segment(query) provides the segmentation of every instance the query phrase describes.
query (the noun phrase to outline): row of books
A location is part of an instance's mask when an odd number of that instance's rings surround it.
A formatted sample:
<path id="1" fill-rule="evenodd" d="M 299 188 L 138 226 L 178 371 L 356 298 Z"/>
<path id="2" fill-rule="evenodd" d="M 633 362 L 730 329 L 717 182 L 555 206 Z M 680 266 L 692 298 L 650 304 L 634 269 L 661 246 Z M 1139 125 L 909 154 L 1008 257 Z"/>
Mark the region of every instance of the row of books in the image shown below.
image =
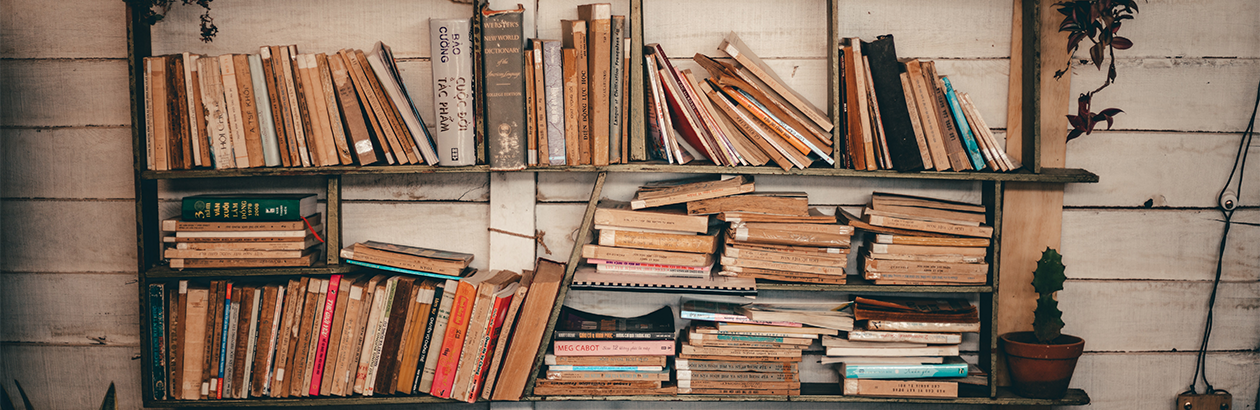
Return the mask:
<path id="1" fill-rule="evenodd" d="M 258 54 L 228 54 L 211 57 L 190 53 L 145 58 L 145 111 L 148 170 L 166 170 L 199 168 L 302 167 L 381 164 L 436 164 L 439 160 L 430 135 L 402 81 L 389 47 L 379 42 L 368 53 L 348 48 L 332 53 L 299 53 L 296 45 L 260 47 Z"/>
<path id="2" fill-rule="evenodd" d="M 887 397 L 916 397 L 941 398 L 958 397 L 960 384 L 987 385 L 987 377 L 975 366 L 967 363 L 958 355 L 963 333 L 980 331 L 980 323 L 976 307 L 962 299 L 923 299 L 858 296 L 852 307 L 857 324 L 854 329 L 839 337 L 823 337 L 822 344 L 827 351 L 822 363 L 837 363 L 844 395 Z"/>
<path id="3" fill-rule="evenodd" d="M 1006 155 L 1004 145 L 992 132 L 967 94 L 954 89 L 947 76 L 938 75 L 934 62 L 914 59 L 903 61 L 897 59 L 893 37 L 890 33 L 868 43 L 856 38 L 847 38 L 841 50 L 838 71 L 841 76 L 843 118 L 846 123 L 845 144 L 840 156 L 842 167 L 863 170 L 894 169 L 902 172 L 925 170 L 949 171 L 990 170 L 1002 172 L 1020 169 L 1020 163 Z"/>
<path id="4" fill-rule="evenodd" d="M 868 239 L 862 251 L 863 257 L 860 264 L 863 277 L 877 284 L 902 285 L 951 285 L 987 283 L 989 270 L 988 255 L 993 229 L 986 222 L 985 206 L 953 201 L 879 192 L 874 192 L 860 220 L 841 210 L 837 212 L 852 225 L 868 233 Z"/>
<path id="5" fill-rule="evenodd" d="M 163 247 L 162 255 L 172 269 L 202 268 L 305 267 L 314 265 L 322 254 L 322 215 L 316 211 L 317 197 L 313 194 L 213 194 L 189 196 L 181 199 L 181 213 L 179 217 L 163 220 L 161 224 Z"/>
<path id="6" fill-rule="evenodd" d="M 540 395 L 676 395 L 676 386 L 672 385 L 672 370 L 668 360 L 676 354 L 675 343 L 674 314 L 668 305 L 642 316 L 627 318 L 599 315 L 564 306 L 561 311 L 553 338 L 551 353 L 547 356 L 545 373 L 536 381 L 534 393 Z"/>
<path id="7" fill-rule="evenodd" d="M 437 397 L 472 402 L 478 399 L 519 400 L 564 273 L 564 265 L 541 259 L 535 269 L 523 275 L 509 271 L 483 271 L 454 281 L 404 275 L 372 274 L 290 278 L 286 281 L 184 281 L 148 284 L 153 361 L 149 366 L 155 400 L 242 399 L 256 397 L 361 396 L 427 394 Z"/>

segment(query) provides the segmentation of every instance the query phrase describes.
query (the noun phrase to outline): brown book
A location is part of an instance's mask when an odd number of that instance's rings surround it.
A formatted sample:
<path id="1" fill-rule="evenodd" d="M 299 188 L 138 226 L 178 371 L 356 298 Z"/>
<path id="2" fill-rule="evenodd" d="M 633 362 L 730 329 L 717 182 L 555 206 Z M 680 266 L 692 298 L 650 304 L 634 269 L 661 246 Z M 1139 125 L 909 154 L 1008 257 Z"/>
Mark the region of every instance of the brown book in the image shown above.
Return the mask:
<path id="1" fill-rule="evenodd" d="M 541 384 L 535 386 L 534 394 L 545 396 L 657 396 L 661 395 L 668 396 L 676 395 L 678 392 L 677 386 L 671 385 L 659 387 L 635 388 L 601 387 L 587 387 L 583 386 L 577 387 L 555 387 L 548 385 Z M 606 382 L 617 382 L 608 379 Z"/>
<path id="2" fill-rule="evenodd" d="M 165 60 L 160 57 L 146 57 L 144 61 L 146 73 L 145 88 L 147 132 L 146 136 L 148 145 L 148 169 L 161 171 L 169 169 L 168 151 L 169 147 L 169 127 L 167 126 L 166 81 L 166 67 Z"/>
<path id="3" fill-rule="evenodd" d="M 504 270 L 478 284 L 475 298 L 468 323 L 452 390 L 452 399 L 470 402 L 476 401 L 477 386 L 482 380 L 485 362 L 493 359 L 485 357 L 491 340 L 490 333 L 493 329 L 493 323 L 500 292 L 510 292 L 514 293 L 515 289 L 505 290 L 520 281 L 521 275 L 515 272 Z"/>
<path id="4" fill-rule="evenodd" d="M 305 291 L 304 281 L 308 281 L 310 278 L 290 279 L 285 288 L 285 298 L 275 345 L 274 361 L 271 374 L 270 398 L 287 397 L 290 377 L 285 377 L 292 372 L 287 371 L 292 357 L 292 348 L 296 327 L 301 313 L 300 309 L 304 303 Z"/>
<path id="5" fill-rule="evenodd" d="M 190 169 L 194 167 L 193 160 L 193 142 L 191 138 L 189 125 L 191 121 L 187 105 L 187 87 L 185 83 L 184 59 L 179 55 L 170 55 L 162 57 L 166 60 L 166 86 L 167 100 L 166 98 L 169 133 L 172 139 L 169 148 L 172 169 Z"/>
<path id="6" fill-rule="evenodd" d="M 947 158 L 949 158 L 952 169 L 960 171 L 972 170 L 975 168 L 970 163 L 967 152 L 964 146 L 952 116 L 943 86 L 938 78 L 933 61 L 924 61 L 920 64 L 924 80 L 933 97 L 932 102 L 945 144 Z"/>
<path id="7" fill-rule="evenodd" d="M 394 394 L 398 391 L 400 379 L 402 375 L 405 358 L 414 341 L 410 338 L 417 324 L 413 320 L 418 313 L 419 303 L 418 298 L 420 291 L 420 287 L 425 281 L 417 277 L 413 283 L 409 294 L 396 296 L 403 298 L 408 305 L 406 315 L 401 318 L 403 325 L 398 344 L 398 351 L 389 367 L 389 373 L 384 376 L 386 382 L 384 386 L 377 388 L 381 393 Z M 411 369 L 411 376 L 414 377 L 414 369 Z M 420 327 L 428 323 L 419 323 Z"/>
<path id="8" fill-rule="evenodd" d="M 412 302 L 411 291 L 414 286 L 416 278 L 412 277 L 401 277 L 398 281 L 392 303 L 388 310 L 389 322 L 385 332 L 385 340 L 381 350 L 374 386 L 374 390 L 383 393 L 392 393 L 391 386 L 392 375 L 396 372 L 398 364 L 396 360 Z"/>
<path id="9" fill-rule="evenodd" d="M 563 94 L 564 110 L 566 165 L 579 165 L 581 154 L 579 144 L 581 140 L 578 109 L 579 97 L 577 62 L 576 50 L 569 48 L 562 48 Z"/>
<path id="10" fill-rule="evenodd" d="M 327 56 L 328 63 L 340 108 L 340 112 L 345 122 L 344 130 L 351 154 L 358 165 L 369 165 L 381 160 L 378 152 L 373 145 L 371 136 L 358 95 L 355 90 L 347 63 L 341 52 Z"/>
<path id="11" fill-rule="evenodd" d="M 843 394 L 849 396 L 893 397 L 906 398 L 949 398 L 958 397 L 958 382 L 953 382 L 914 380 L 891 380 L 842 378 Z"/>
<path id="12" fill-rule="evenodd" d="M 769 157 L 731 122 L 725 113 L 714 106 L 708 94 L 713 88 L 705 81 L 699 81 L 690 69 L 682 71 L 683 76 L 689 88 L 689 93 L 693 94 L 699 111 L 713 133 L 721 136 L 732 145 L 738 155 L 738 159 L 741 164 L 746 162 L 750 165 L 757 166 L 763 165 L 769 161 Z"/>
<path id="13" fill-rule="evenodd" d="M 600 229 L 598 242 L 601 246 L 684 252 L 697 253 L 712 253 L 716 251 L 717 243 L 717 232 L 714 231 L 704 235 L 693 235 L 671 234 L 613 229 Z"/>
<path id="14" fill-rule="evenodd" d="M 291 127 L 287 133 L 291 162 L 294 167 L 300 166 L 307 167 L 312 166 L 309 148 L 307 147 L 309 122 L 303 115 L 298 99 L 301 94 L 297 87 L 298 83 L 293 57 L 296 52 L 296 45 L 277 46 L 278 52 L 272 57 L 276 59 L 277 81 L 283 84 L 282 88 L 285 94 L 282 98 L 288 110 L 286 117 L 290 120 L 287 126 Z"/>
<path id="15" fill-rule="evenodd" d="M 230 138 L 231 154 L 236 168 L 246 168 L 250 166 L 249 142 L 246 136 L 244 115 L 241 104 L 240 88 L 237 81 L 235 57 L 231 54 L 225 54 L 218 57 L 224 97 L 224 106 Z"/>
<path id="16" fill-rule="evenodd" d="M 393 136 L 390 140 L 391 145 L 398 144 L 393 147 L 396 154 L 400 153 L 399 160 L 406 158 L 408 164 L 421 164 L 422 160 L 414 146 L 414 141 L 410 131 L 404 123 L 399 110 L 392 99 L 386 93 L 378 77 L 373 70 L 365 53 L 360 50 L 354 50 L 357 59 L 362 64 L 368 84 L 372 87 L 374 93 L 380 101 L 384 116 L 393 131 Z"/>
<path id="17" fill-rule="evenodd" d="M 521 309 L 521 318 L 516 327 L 516 331 L 505 355 L 503 367 L 493 393 L 493 400 L 519 400 L 523 394 L 526 382 L 534 375 L 536 356 L 541 345 L 546 324 L 550 317 L 560 286 L 565 274 L 565 265 L 561 263 L 539 258 L 534 270 L 534 278 L 527 297 Z"/>
<path id="18" fill-rule="evenodd" d="M 323 104 L 327 112 L 327 116 L 331 131 L 332 146 L 336 153 L 335 157 L 341 165 L 350 165 L 354 163 L 346 137 L 346 132 L 343 126 L 341 111 L 337 98 L 338 91 L 333 82 L 328 56 L 324 52 L 313 55 L 315 65 L 314 68 L 317 72 L 323 96 Z"/>
<path id="19" fill-rule="evenodd" d="M 212 163 L 209 145 L 209 140 L 206 133 L 206 115 L 202 101 L 200 86 L 200 73 L 197 61 L 202 57 L 185 51 L 182 56 L 186 102 L 183 107 L 187 112 L 189 135 L 192 144 L 193 166 L 198 167 L 210 167 Z"/>
<path id="20" fill-rule="evenodd" d="M 598 166 L 609 164 L 610 113 L 611 61 L 611 21 L 612 7 L 610 3 L 583 4 L 577 7 L 578 18 L 586 22 L 587 32 L 587 82 L 589 131 L 591 143 L 591 164 Z"/>
<path id="21" fill-rule="evenodd" d="M 321 283 L 321 279 L 313 278 L 306 282 L 302 290 L 298 290 L 305 293 L 302 301 L 301 314 L 295 318 L 295 325 L 297 332 L 297 336 L 290 348 L 291 358 L 286 377 L 289 397 L 300 397 L 308 393 L 309 384 L 303 384 L 309 361 L 307 357 L 310 350 L 312 332 L 316 316 L 322 313 L 322 302 L 319 298 Z"/>
<path id="22" fill-rule="evenodd" d="M 202 398 L 213 398 L 218 387 L 218 377 L 220 345 L 222 330 L 224 303 L 224 297 L 227 281 L 220 280 L 211 282 L 208 304 L 209 308 L 207 319 L 206 342 L 204 346 L 202 384 Z"/>
<path id="23" fill-rule="evenodd" d="M 806 116 L 818 127 L 825 132 L 830 131 L 833 126 L 826 114 L 826 112 L 815 107 L 808 101 L 789 87 L 746 45 L 742 41 L 735 32 L 731 32 L 723 40 L 718 48 L 733 58 L 758 79 L 767 85 L 783 99 L 790 103 L 792 107 Z"/>
<path id="24" fill-rule="evenodd" d="M 713 107 L 723 114 L 724 118 L 728 119 L 737 131 L 745 137 L 764 155 L 785 170 L 792 168 L 795 164 L 790 160 L 763 135 L 763 131 L 748 118 L 741 113 L 737 106 L 715 90 L 710 82 L 706 81 L 700 84 L 702 90 L 707 96 Z"/>
<path id="25" fill-rule="evenodd" d="M 181 383 L 183 361 L 181 361 L 183 344 L 181 340 L 184 326 L 184 317 L 186 313 L 187 281 L 180 281 L 179 284 L 169 284 L 165 286 L 166 315 L 167 325 L 165 331 L 166 365 L 166 394 L 169 399 L 177 399 L 181 396 L 182 381 Z"/>
<path id="26" fill-rule="evenodd" d="M 687 202 L 688 215 L 713 214 L 727 212 L 742 212 L 781 215 L 800 216 L 809 216 L 808 196 L 803 192 L 785 192 L 777 193 L 760 192 Z"/>
<path id="27" fill-rule="evenodd" d="M 850 248 L 836 247 L 824 247 L 804 246 L 750 243 L 727 243 L 726 248 L 733 248 L 771 252 L 797 254 L 806 256 L 827 258 L 842 259 L 847 257 L 851 250 Z"/>
<path id="28" fill-rule="evenodd" d="M 356 286 L 362 288 L 361 298 L 358 302 L 358 314 L 355 320 L 356 325 L 352 334 L 350 349 L 343 358 L 339 358 L 339 374 L 344 381 L 338 379 L 337 383 L 344 383 L 342 395 L 349 395 L 356 392 L 356 385 L 361 393 L 362 385 L 359 381 L 358 374 L 368 329 L 374 324 L 369 320 L 375 300 L 375 292 L 379 283 L 387 279 L 388 275 L 374 275 L 356 282 Z M 353 304 L 355 287 L 351 288 L 351 299 Z M 340 362 L 346 361 L 344 367 Z"/>
<path id="29" fill-rule="evenodd" d="M 947 171 L 952 169 L 938 117 L 938 112 L 933 105 L 934 95 L 929 89 L 922 72 L 920 60 L 912 59 L 905 62 L 906 76 L 909 81 L 914 96 L 913 103 L 920 119 L 920 124 L 923 130 L 935 169 L 939 171 Z"/>
<path id="30" fill-rule="evenodd" d="M 537 164 L 541 166 L 550 166 L 548 128 L 545 80 L 545 67 L 543 63 L 544 47 L 543 39 L 531 39 L 532 53 L 526 61 L 527 70 L 533 69 L 533 83 L 527 83 L 532 95 L 531 104 L 533 108 L 533 121 L 537 142 Z"/>
<path id="31" fill-rule="evenodd" d="M 845 284 L 847 279 L 846 275 L 819 274 L 776 270 L 760 268 L 732 266 L 723 266 L 720 274 L 757 279 L 774 281 L 800 283 L 825 284 Z"/>
<path id="32" fill-rule="evenodd" d="M 261 135 L 259 126 L 258 109 L 252 82 L 251 71 L 248 61 L 248 55 L 235 53 L 232 57 L 235 73 L 236 86 L 240 100 L 241 118 L 241 126 L 249 155 L 249 167 L 265 167 L 263 156 Z"/>
<path id="33" fill-rule="evenodd" d="M 697 267 L 711 266 L 714 262 L 713 254 L 707 254 L 679 252 L 612 247 L 588 244 L 582 247 L 582 257 L 590 259 L 602 259 L 616 261 Z"/>
<path id="34" fill-rule="evenodd" d="M 206 352 L 207 333 L 209 307 L 208 302 L 210 290 L 204 287 L 196 286 L 188 287 L 183 319 L 183 332 L 181 336 L 183 348 L 179 357 L 183 364 L 180 368 L 181 372 L 178 398 L 185 400 L 195 400 L 205 398 L 202 394 L 202 385 L 208 374 L 203 375 L 203 370 L 206 370 L 204 359 Z"/>
<path id="35" fill-rule="evenodd" d="M 872 243 L 868 245 L 869 251 L 873 254 L 881 254 L 885 253 L 892 254 L 925 255 L 955 255 L 983 257 L 987 255 L 988 248 L 966 247 L 927 246 Z"/>
<path id="36" fill-rule="evenodd" d="M 405 164 L 410 162 L 398 139 L 397 130 L 387 114 L 392 107 L 385 96 L 374 86 L 375 74 L 362 52 L 355 49 L 345 49 L 340 52 L 348 63 L 354 84 L 359 93 L 372 124 L 377 138 L 378 147 L 384 152 L 388 164 Z"/>
<path id="37" fill-rule="evenodd" d="M 578 127 L 577 141 L 578 155 L 576 165 L 591 165 L 593 152 L 591 123 L 590 76 L 588 31 L 587 22 L 582 20 L 561 20 L 562 36 L 562 48 L 574 50 L 574 70 L 576 74 L 576 87 L 577 98 L 576 123 Z"/>
<path id="38" fill-rule="evenodd" d="M 799 382 L 799 371 L 775 372 L 750 372 L 746 371 L 742 372 L 720 371 L 690 370 L 679 370 L 677 375 L 678 381 L 703 382 L 764 382 L 768 383 L 779 382 Z"/>
<path id="39" fill-rule="evenodd" d="M 274 284 L 261 286 L 257 289 L 261 294 L 259 301 L 256 339 L 254 343 L 253 359 L 248 370 L 250 372 L 248 390 L 248 397 L 261 397 L 267 381 L 267 367 L 270 355 L 273 350 L 271 345 L 275 339 L 273 332 L 277 318 L 276 309 L 279 286 Z"/>
<path id="40" fill-rule="evenodd" d="M 318 279 L 319 291 L 314 296 L 316 300 L 313 320 L 310 326 L 309 342 L 306 346 L 306 356 L 303 367 L 301 377 L 300 395 L 304 397 L 312 395 L 310 387 L 317 367 L 322 363 L 317 362 L 318 352 L 321 341 L 320 335 L 324 314 L 329 313 L 325 308 L 331 279 Z M 294 383 L 298 382 L 296 373 Z M 312 296 L 308 294 L 308 299 Z"/>
<path id="41" fill-rule="evenodd" d="M 775 382 L 767 381 L 679 381 L 681 393 L 700 394 L 715 394 L 707 392 L 715 389 L 752 390 L 758 391 L 775 390 L 794 390 L 799 391 L 801 382 L 797 381 L 779 381 Z"/>
<path id="42" fill-rule="evenodd" d="M 799 263 L 789 263 L 741 258 L 736 258 L 724 256 L 720 258 L 720 262 L 725 269 L 732 267 L 747 267 L 783 271 L 809 273 L 818 274 L 845 275 L 844 268 L 840 266 L 832 266 L 810 265 Z"/>
<path id="43" fill-rule="evenodd" d="M 174 258 L 168 260 L 169 266 L 174 269 L 197 268 L 225 268 L 270 267 L 312 267 L 319 252 L 312 251 L 299 258 L 251 258 L 247 259 L 225 258 L 212 258 L 208 259 L 190 258 Z"/>
<path id="44" fill-rule="evenodd" d="M 690 179 L 682 180 L 687 182 L 679 183 L 672 181 L 661 181 L 659 186 L 645 185 L 638 190 L 630 204 L 631 208 L 635 210 L 709 199 L 745 193 L 752 192 L 755 184 L 752 176 L 741 175 L 731 178 L 715 180 L 704 178 L 694 182 Z"/>
<path id="45" fill-rule="evenodd" d="M 534 85 L 536 76 L 533 62 L 535 50 L 531 49 L 523 50 L 525 63 L 523 67 L 523 71 L 525 90 L 525 103 L 527 143 L 527 163 L 530 167 L 538 165 L 539 157 L 539 138 L 540 130 L 537 126 L 538 110 L 539 107 L 535 104 L 537 93 L 543 91 L 538 89 Z M 541 49 L 536 51 L 541 53 Z"/>
<path id="46" fill-rule="evenodd" d="M 350 292 L 352 285 L 357 278 L 350 276 L 342 276 L 336 285 L 338 288 L 336 301 L 334 303 L 334 317 L 331 323 L 323 368 L 323 374 L 320 384 L 320 394 L 325 396 L 332 395 L 332 387 L 336 378 L 334 374 L 337 363 L 337 358 L 341 344 L 345 338 L 344 326 L 348 309 Z"/>
<path id="47" fill-rule="evenodd" d="M 301 76 L 301 88 L 304 93 L 310 122 L 314 130 L 311 142 L 313 160 L 318 157 L 320 166 L 330 166 L 339 164 L 326 98 L 321 79 L 320 71 L 315 54 L 302 54 L 297 57 L 297 62 Z"/>
<path id="48" fill-rule="evenodd" d="M 299 143 L 299 148 L 303 154 L 303 166 L 322 166 L 320 146 L 316 144 L 321 134 L 314 115 L 313 101 L 310 101 L 310 93 L 309 70 L 305 68 L 304 57 L 296 52 L 296 47 L 292 45 L 288 47 L 287 63 L 293 83 L 292 90 L 295 112 L 294 117 L 296 121 L 300 122 L 303 131 L 301 135 L 302 139 Z"/>
<path id="49" fill-rule="evenodd" d="M 494 386 L 501 368 L 504 354 L 511 338 L 514 333 L 513 328 L 517 320 L 518 314 L 531 285 L 533 280 L 533 271 L 524 271 L 507 310 L 494 349 L 494 354 L 489 367 L 488 374 L 484 377 L 483 388 L 480 395 L 482 399 L 491 400 Z"/>
<path id="50" fill-rule="evenodd" d="M 920 159 L 924 166 L 924 170 L 933 170 L 935 167 L 932 156 L 931 149 L 928 144 L 928 138 L 918 111 L 918 106 L 915 98 L 913 86 L 910 80 L 909 74 L 902 71 L 899 75 L 899 81 L 901 85 L 913 134 L 914 135 Z"/>
<path id="51" fill-rule="evenodd" d="M 338 300 L 336 310 L 340 311 L 337 317 L 341 319 L 339 327 L 335 324 L 332 332 L 338 336 L 337 350 L 333 350 L 331 344 L 327 356 L 331 361 L 325 365 L 324 376 L 329 382 L 329 389 L 326 393 L 321 385 L 321 394 L 326 395 L 344 396 L 346 392 L 347 371 L 349 367 L 349 358 L 351 350 L 357 353 L 356 345 L 359 322 L 359 314 L 364 296 L 363 287 L 369 278 L 365 276 L 352 277 L 348 287 L 339 289 Z M 345 299 L 344 305 L 341 300 L 344 295 Z"/>
<path id="52" fill-rule="evenodd" d="M 847 111 L 847 116 L 849 149 L 854 169 L 863 170 L 874 169 L 874 159 L 873 150 L 868 153 L 869 144 L 874 141 L 868 131 L 870 127 L 869 118 L 869 108 L 864 94 L 865 86 L 865 78 L 862 64 L 861 41 L 856 38 L 848 38 L 843 48 L 844 73 Z"/>
<path id="53" fill-rule="evenodd" d="M 727 239 L 734 242 L 802 246 L 827 247 L 849 247 L 852 234 L 847 233 L 843 234 L 814 232 L 785 229 L 774 229 L 769 227 L 755 226 L 747 226 L 747 223 L 739 223 L 727 230 Z"/>
<path id="54" fill-rule="evenodd" d="M 594 216 L 594 223 L 598 226 L 620 227 L 663 231 L 703 233 L 708 232 L 708 216 L 686 215 L 679 210 L 666 209 L 648 210 L 632 210 L 629 203 L 606 200 L 599 203 Z"/>
<path id="55" fill-rule="evenodd" d="M 404 329 L 403 346 L 398 357 L 398 370 L 392 384 L 391 391 L 397 393 L 411 394 L 416 380 L 418 367 L 425 334 L 427 330 L 437 282 L 433 280 L 424 280 L 413 285 L 413 297 L 406 329 Z"/>
<path id="56" fill-rule="evenodd" d="M 270 109 L 277 140 L 277 147 L 281 166 L 288 167 L 292 166 L 289 148 L 289 139 L 288 135 L 291 125 L 286 122 L 292 120 L 286 116 L 285 100 L 282 89 L 283 80 L 277 78 L 276 59 L 273 54 L 273 49 L 277 46 L 261 46 L 259 51 L 264 81 L 269 102 L 269 107 L 260 107 L 260 109 Z"/>
<path id="57" fill-rule="evenodd" d="M 448 261 L 430 258 L 426 258 L 381 250 L 368 247 L 361 244 L 355 244 L 342 249 L 340 255 L 344 258 L 371 263 L 454 276 L 460 276 L 464 270 L 465 265 Z"/>
<path id="58" fill-rule="evenodd" d="M 820 253 L 812 254 L 763 250 L 728 244 L 724 252 L 724 256 L 747 260 L 758 260 L 779 263 L 792 263 L 797 264 L 841 267 L 847 264 L 847 254 L 824 254 Z"/>
<path id="59" fill-rule="evenodd" d="M 241 286 L 238 292 L 234 292 L 234 299 L 239 297 L 239 313 L 237 319 L 237 336 L 234 346 L 232 384 L 229 392 L 224 394 L 226 398 L 229 393 L 232 398 L 246 398 L 249 386 L 245 383 L 248 366 L 252 361 L 247 361 L 248 357 L 250 338 L 250 329 L 257 324 L 257 317 L 253 315 L 254 311 L 254 295 L 258 288 L 251 286 Z"/>
<path id="60" fill-rule="evenodd" d="M 367 81 L 362 66 L 353 50 L 343 49 L 338 52 L 344 61 L 352 84 L 358 98 L 374 149 L 379 161 L 384 161 L 388 164 L 394 164 L 395 160 L 384 133 L 384 127 L 388 124 L 382 124 L 381 119 L 378 115 L 379 103 L 373 100 L 373 96 L 367 86 Z M 361 143 L 356 141 L 356 153 Z"/>
<path id="61" fill-rule="evenodd" d="M 925 220 L 866 214 L 862 220 L 871 225 L 918 231 L 922 231 L 962 236 L 988 238 L 993 235 L 993 226 L 973 226 L 944 222 L 923 221 Z"/>
<path id="62" fill-rule="evenodd" d="M 546 354 L 544 364 L 548 365 L 594 366 L 665 366 L 666 362 L 666 356 L 557 356 L 550 354 Z M 525 317 L 520 319 L 524 321 Z"/>
<path id="63" fill-rule="evenodd" d="M 942 237 L 926 237 L 902 235 L 890 234 L 876 234 L 874 243 L 898 244 L 913 245 L 940 246 L 969 247 L 988 247 L 990 243 L 990 239 L 982 238 Z"/>

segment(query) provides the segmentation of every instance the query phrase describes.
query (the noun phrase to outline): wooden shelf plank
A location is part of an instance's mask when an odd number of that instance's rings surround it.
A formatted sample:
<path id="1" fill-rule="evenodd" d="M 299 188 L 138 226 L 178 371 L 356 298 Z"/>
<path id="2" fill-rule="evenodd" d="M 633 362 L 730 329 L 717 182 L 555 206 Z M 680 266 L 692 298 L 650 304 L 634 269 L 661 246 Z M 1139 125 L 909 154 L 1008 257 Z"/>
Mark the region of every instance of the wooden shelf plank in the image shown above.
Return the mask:
<path id="1" fill-rule="evenodd" d="M 188 269 L 180 270 L 162 266 L 153 268 L 145 272 L 145 277 L 151 280 L 174 279 L 223 278 L 232 278 L 278 276 L 347 274 L 362 269 L 356 266 L 350 265 L 326 266 L 322 264 L 310 267 L 247 268 L 227 269 Z"/>
<path id="2" fill-rule="evenodd" d="M 764 401 L 880 403 L 954 404 L 1012 406 L 1050 405 L 1059 406 L 1071 406 L 1086 405 L 1091 402 L 1087 393 L 1080 389 L 1070 389 L 1062 399 L 1035 399 L 1020 397 L 1004 388 L 999 388 L 997 397 L 965 397 L 941 399 L 847 396 L 835 394 L 804 394 L 797 396 L 759 396 L 737 395 L 693 395 L 681 394 L 674 396 L 530 396 L 522 399 L 533 401 L 674 401 L 697 402 L 731 402 Z M 802 391 L 815 390 L 836 390 L 836 386 L 813 383 L 802 383 Z"/>
<path id="3" fill-rule="evenodd" d="M 234 408 L 257 407 L 293 407 L 370 405 L 374 406 L 397 404 L 442 403 L 462 403 L 457 401 L 443 399 L 427 396 L 400 396 L 310 397 L 277 399 L 267 398 L 245 399 L 207 400 L 146 400 L 143 407 L 174 408 Z"/>
<path id="4" fill-rule="evenodd" d="M 939 180 L 1036 182 L 1045 183 L 1089 183 L 1098 182 L 1099 176 L 1084 169 L 1062 168 L 1043 168 L 1039 175 L 1025 170 L 1007 173 L 979 172 L 937 172 L 931 171 L 903 173 L 889 170 L 873 171 L 861 171 L 848 169 L 822 168 L 794 169 L 786 171 L 776 167 L 727 167 L 711 165 L 674 165 L 659 163 L 635 163 L 604 166 L 567 166 L 535 167 L 516 172 L 609 172 L 632 173 L 681 173 L 824 176 L 832 177 L 881 178 Z M 490 172 L 487 166 L 449 167 L 408 165 L 410 166 L 374 166 L 360 167 L 346 166 L 299 168 L 257 168 L 218 170 L 145 171 L 141 173 L 141 179 L 180 179 L 293 176 L 400 174 L 451 173 L 483 173 Z"/>

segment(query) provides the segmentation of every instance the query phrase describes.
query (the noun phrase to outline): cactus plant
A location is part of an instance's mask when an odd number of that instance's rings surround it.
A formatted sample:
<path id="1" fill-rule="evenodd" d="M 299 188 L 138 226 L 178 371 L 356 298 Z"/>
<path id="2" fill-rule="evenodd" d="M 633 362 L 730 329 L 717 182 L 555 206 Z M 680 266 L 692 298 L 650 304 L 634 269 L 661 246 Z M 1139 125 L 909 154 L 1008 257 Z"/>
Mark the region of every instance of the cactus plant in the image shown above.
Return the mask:
<path id="1" fill-rule="evenodd" d="M 1040 343 L 1049 344 L 1059 337 L 1064 324 L 1061 318 L 1062 314 L 1058 307 L 1058 303 L 1054 296 L 1057 291 L 1062 290 L 1066 277 L 1064 273 L 1065 267 L 1062 263 L 1062 256 L 1054 249 L 1047 247 L 1037 264 L 1036 270 L 1034 271 L 1032 284 L 1035 290 L 1039 295 L 1034 313 L 1033 327 L 1035 335 Z"/>

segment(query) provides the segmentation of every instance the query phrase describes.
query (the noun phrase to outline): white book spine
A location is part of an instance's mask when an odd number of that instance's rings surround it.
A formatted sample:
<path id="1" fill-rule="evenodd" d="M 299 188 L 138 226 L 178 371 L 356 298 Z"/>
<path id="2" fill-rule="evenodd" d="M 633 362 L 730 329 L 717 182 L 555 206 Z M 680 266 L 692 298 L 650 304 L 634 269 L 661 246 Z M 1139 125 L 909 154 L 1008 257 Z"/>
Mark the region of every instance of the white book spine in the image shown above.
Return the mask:
<path id="1" fill-rule="evenodd" d="M 430 39 L 431 43 L 435 118 L 435 137 L 440 166 L 462 166 L 475 165 L 476 160 L 473 109 L 474 99 L 472 91 L 473 68 L 469 19 L 430 19 Z"/>
<path id="2" fill-rule="evenodd" d="M 239 398 L 248 398 L 251 384 L 251 366 L 254 362 L 256 353 L 258 330 L 258 325 L 262 288 L 257 288 L 253 290 L 251 310 L 249 313 L 249 326 L 247 334 L 247 341 L 246 357 L 244 361 L 245 367 L 243 380 L 240 386 L 237 386 L 237 392 L 236 396 Z"/>
<path id="3" fill-rule="evenodd" d="M 548 154 L 551 165 L 567 165 L 566 158 L 563 76 L 561 42 L 556 40 L 543 40 L 544 92 L 547 129 Z"/>
<path id="4" fill-rule="evenodd" d="M 244 136 L 243 122 L 239 91 L 237 86 L 235 65 L 231 54 L 219 55 L 219 62 L 225 105 L 225 110 L 234 160 L 234 167 L 239 168 L 245 168 L 249 166 L 249 158 L 247 148 L 247 143 Z"/>
<path id="5" fill-rule="evenodd" d="M 275 128 L 275 124 L 270 107 L 270 98 L 264 77 L 261 56 L 250 54 L 248 58 L 252 83 L 259 121 L 259 129 L 263 150 L 264 164 L 269 167 L 280 166 L 280 161 L 278 143 L 278 139 Z"/>
<path id="6" fill-rule="evenodd" d="M 186 104 L 189 118 L 188 125 L 190 132 L 189 136 L 192 146 L 191 152 L 193 156 L 191 165 L 196 166 L 206 166 L 209 159 L 201 157 L 201 151 L 199 150 L 197 141 L 201 138 L 197 124 L 197 115 L 200 108 L 196 106 L 194 91 L 193 74 L 198 71 L 196 63 L 199 56 L 187 52 L 183 52 L 182 56 L 184 63 L 184 69 Z"/>

